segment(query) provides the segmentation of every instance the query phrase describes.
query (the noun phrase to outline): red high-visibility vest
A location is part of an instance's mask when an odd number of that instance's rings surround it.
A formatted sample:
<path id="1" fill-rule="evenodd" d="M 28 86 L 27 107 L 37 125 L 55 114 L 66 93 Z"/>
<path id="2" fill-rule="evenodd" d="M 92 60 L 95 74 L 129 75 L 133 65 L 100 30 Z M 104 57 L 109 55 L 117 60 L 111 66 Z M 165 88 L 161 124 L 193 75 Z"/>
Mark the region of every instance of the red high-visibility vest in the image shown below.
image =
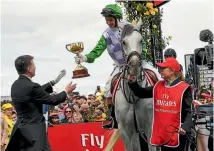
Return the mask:
<path id="1" fill-rule="evenodd" d="M 150 139 L 150 143 L 153 145 L 158 146 L 163 145 L 169 147 L 175 147 L 179 146 L 179 133 L 175 132 L 174 131 L 178 130 L 175 128 L 180 128 L 181 126 L 181 114 L 183 95 L 185 91 L 189 86 L 187 83 L 183 82 L 183 81 L 173 86 L 168 87 L 166 86 L 164 81 L 159 81 L 155 86 L 153 92 L 154 97 L 153 106 L 153 115 L 152 134 Z M 175 133 L 169 133 L 173 131 Z M 169 126 L 172 125 L 174 126 Z"/>

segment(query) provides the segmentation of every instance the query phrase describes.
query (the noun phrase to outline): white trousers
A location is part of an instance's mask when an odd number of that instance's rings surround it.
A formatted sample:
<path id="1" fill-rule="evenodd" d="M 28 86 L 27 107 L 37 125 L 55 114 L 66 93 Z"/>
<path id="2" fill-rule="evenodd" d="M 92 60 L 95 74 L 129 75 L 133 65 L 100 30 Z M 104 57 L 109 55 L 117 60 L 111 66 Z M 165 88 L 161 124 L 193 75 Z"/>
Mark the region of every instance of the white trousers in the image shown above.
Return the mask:
<path id="1" fill-rule="evenodd" d="M 106 98 L 111 97 L 112 97 L 111 90 L 111 83 L 114 76 L 119 73 L 122 72 L 122 66 L 115 65 L 115 66 L 111 74 L 106 83 L 105 88 L 105 95 L 104 93 L 105 97 L 108 97 Z"/>

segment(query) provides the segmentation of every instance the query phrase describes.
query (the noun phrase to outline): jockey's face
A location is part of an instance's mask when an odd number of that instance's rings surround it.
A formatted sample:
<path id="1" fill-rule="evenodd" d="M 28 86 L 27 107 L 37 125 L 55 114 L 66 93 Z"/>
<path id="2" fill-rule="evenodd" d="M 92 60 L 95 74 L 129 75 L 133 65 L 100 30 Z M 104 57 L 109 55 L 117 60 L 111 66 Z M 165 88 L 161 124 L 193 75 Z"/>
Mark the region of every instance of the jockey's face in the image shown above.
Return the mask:
<path id="1" fill-rule="evenodd" d="M 105 17 L 106 22 L 107 24 L 110 28 L 114 28 L 116 26 L 116 22 L 114 18 L 112 17 Z"/>

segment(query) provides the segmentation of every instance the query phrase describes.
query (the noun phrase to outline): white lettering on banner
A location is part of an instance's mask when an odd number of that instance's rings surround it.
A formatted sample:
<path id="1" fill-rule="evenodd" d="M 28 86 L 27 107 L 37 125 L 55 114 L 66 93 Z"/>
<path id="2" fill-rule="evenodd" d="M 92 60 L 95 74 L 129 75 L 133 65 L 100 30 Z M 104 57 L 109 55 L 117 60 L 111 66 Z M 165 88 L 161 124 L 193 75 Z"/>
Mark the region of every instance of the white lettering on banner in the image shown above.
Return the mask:
<path id="1" fill-rule="evenodd" d="M 99 143 L 99 139 L 98 136 L 95 136 L 95 138 L 98 146 L 99 144 L 100 148 L 103 148 L 104 138 L 104 136 L 101 136 L 100 141 Z"/>
<path id="2" fill-rule="evenodd" d="M 94 135 L 92 134 L 90 134 L 90 141 L 91 139 L 90 143 L 91 141 L 91 146 L 95 146 L 94 141 Z"/>
<path id="3" fill-rule="evenodd" d="M 82 146 L 86 146 L 86 140 L 89 140 L 85 137 L 90 135 L 86 134 L 81 134 L 81 138 Z"/>
<path id="4" fill-rule="evenodd" d="M 86 141 L 89 140 L 89 136 L 90 138 L 90 142 L 91 146 L 95 146 L 95 142 L 98 147 L 99 145 L 99 148 L 103 148 L 104 142 L 104 136 L 103 135 L 99 137 L 100 136 L 94 136 L 94 134 L 81 134 L 81 138 L 82 146 L 86 147 L 87 145 L 86 146 Z M 87 148 L 86 151 L 89 151 Z"/>
<path id="5" fill-rule="evenodd" d="M 176 106 L 176 101 L 171 101 L 161 100 L 157 100 L 156 103 L 156 105 L 163 106 Z"/>

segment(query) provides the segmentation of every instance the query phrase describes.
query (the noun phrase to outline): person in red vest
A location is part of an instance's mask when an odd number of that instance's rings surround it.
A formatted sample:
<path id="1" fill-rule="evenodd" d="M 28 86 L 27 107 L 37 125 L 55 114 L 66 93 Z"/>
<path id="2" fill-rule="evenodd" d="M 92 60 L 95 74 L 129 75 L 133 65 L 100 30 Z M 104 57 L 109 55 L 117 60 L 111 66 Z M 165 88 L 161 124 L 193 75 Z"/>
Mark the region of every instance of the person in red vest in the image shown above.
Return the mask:
<path id="1" fill-rule="evenodd" d="M 191 105 L 193 101 L 192 96 L 190 85 L 179 79 L 180 66 L 177 60 L 173 57 L 168 57 L 163 63 L 159 63 L 155 64 L 159 67 L 159 72 L 164 80 L 158 81 L 155 86 L 143 88 L 136 83 L 136 76 L 129 76 L 129 86 L 135 95 L 140 98 L 154 98 L 153 101 L 154 101 L 153 105 L 154 111 L 153 109 L 154 117 L 153 115 L 152 134 L 150 140 L 150 144 L 156 146 L 161 146 L 161 151 L 185 151 L 185 147 L 187 146 L 187 140 L 185 134 L 191 131 L 193 124 L 191 117 Z"/>

